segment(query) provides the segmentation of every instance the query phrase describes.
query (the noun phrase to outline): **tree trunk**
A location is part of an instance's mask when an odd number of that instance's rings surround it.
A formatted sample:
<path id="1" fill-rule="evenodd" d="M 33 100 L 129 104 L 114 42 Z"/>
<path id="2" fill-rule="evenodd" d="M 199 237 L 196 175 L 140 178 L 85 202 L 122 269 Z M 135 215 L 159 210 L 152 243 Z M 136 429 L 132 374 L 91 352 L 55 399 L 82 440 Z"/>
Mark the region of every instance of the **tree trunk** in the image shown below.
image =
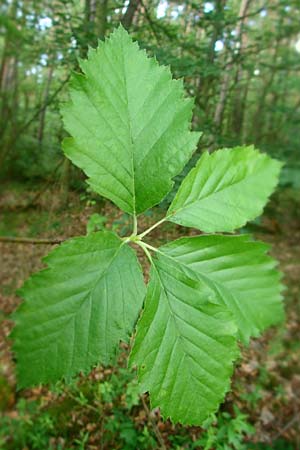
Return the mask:
<path id="1" fill-rule="evenodd" d="M 243 78 L 244 74 L 243 65 L 243 53 L 246 47 L 247 40 L 247 36 L 244 31 L 245 18 L 240 20 L 237 29 L 237 33 L 239 46 L 238 51 L 237 58 L 238 60 L 236 69 L 235 82 L 236 89 L 235 90 L 235 95 L 233 99 L 233 106 L 231 123 L 233 132 L 236 138 L 240 138 L 242 132 L 244 115 L 244 111 L 246 99 L 248 92 L 249 82 L 249 78 L 248 76 L 244 87 L 243 84 Z M 241 6 L 240 17 L 244 17 L 246 15 L 250 5 L 251 0 L 243 0 Z"/>
<path id="2" fill-rule="evenodd" d="M 259 100 L 258 105 L 255 111 L 252 119 L 252 123 L 251 138 L 254 142 L 256 144 L 260 142 L 261 137 L 264 133 L 264 123 L 263 116 L 266 105 L 266 100 L 274 81 L 275 77 L 277 74 L 276 70 L 272 69 L 270 75 L 263 87 L 261 92 L 259 96 Z M 284 24 L 284 20 L 283 16 L 279 16 L 278 25 L 277 23 L 278 31 L 278 35 L 274 47 L 274 51 L 272 59 L 272 65 L 276 66 L 279 55 L 280 45 L 282 39 L 281 32 L 282 27 Z"/>
<path id="3" fill-rule="evenodd" d="M 0 130 L 0 138 L 3 138 L 6 129 L 8 129 L 11 120 L 14 116 L 13 108 L 14 104 L 16 83 L 17 69 L 17 60 L 15 44 L 14 45 L 15 39 L 10 29 L 8 28 L 4 39 L 3 52 L 0 70 L 0 88 L 1 108 L 0 115 L 1 119 Z M 12 22 L 16 20 L 18 1 L 14 0 L 11 5 L 9 13 L 9 18 Z"/>
<path id="4" fill-rule="evenodd" d="M 213 122 L 214 120 L 215 132 L 216 134 L 221 133 L 222 129 L 223 114 L 225 109 L 227 99 L 230 87 L 230 82 L 232 77 L 231 70 L 232 72 L 233 62 L 234 62 L 230 54 L 226 61 L 226 67 L 223 79 L 221 83 L 220 93 L 219 100 L 216 106 L 214 117 Z M 241 0 L 238 18 L 240 18 L 237 23 L 235 31 L 237 42 L 241 42 L 242 40 L 243 27 L 245 20 L 244 16 L 245 16 L 249 7 L 251 0 Z"/>
<path id="5" fill-rule="evenodd" d="M 129 30 L 132 24 L 134 17 L 135 14 L 140 4 L 140 0 L 130 0 L 129 4 L 121 21 L 121 22 L 125 29 Z"/>
<path id="6" fill-rule="evenodd" d="M 104 39 L 107 27 L 107 10 L 108 0 L 98 0 L 97 7 L 97 25 L 98 37 L 101 41 L 102 40 Z"/>
<path id="7" fill-rule="evenodd" d="M 204 112 L 205 111 L 207 115 L 211 88 L 216 78 L 215 74 L 211 74 L 201 78 L 203 79 L 199 83 L 199 87 L 198 92 L 196 96 L 196 101 Z M 215 59 L 215 46 L 218 39 L 222 36 L 223 26 L 223 21 L 218 19 L 214 21 L 214 26 L 212 36 L 209 44 L 207 62 L 208 66 L 213 66 Z M 225 4 L 225 0 L 216 0 L 215 5 L 217 17 L 218 16 L 222 17 Z"/>
<path id="8" fill-rule="evenodd" d="M 63 163 L 61 176 L 60 183 L 60 205 L 63 209 L 66 205 L 67 207 L 69 192 L 70 170 L 70 160 L 67 158 L 65 158 Z"/>
<path id="9" fill-rule="evenodd" d="M 42 145 L 44 133 L 44 129 L 46 113 L 48 102 L 50 87 L 52 81 L 54 69 L 54 66 L 50 66 L 43 96 L 42 104 L 42 108 L 39 116 L 39 120 L 38 135 L 37 135 L 39 147 L 43 146 Z"/>

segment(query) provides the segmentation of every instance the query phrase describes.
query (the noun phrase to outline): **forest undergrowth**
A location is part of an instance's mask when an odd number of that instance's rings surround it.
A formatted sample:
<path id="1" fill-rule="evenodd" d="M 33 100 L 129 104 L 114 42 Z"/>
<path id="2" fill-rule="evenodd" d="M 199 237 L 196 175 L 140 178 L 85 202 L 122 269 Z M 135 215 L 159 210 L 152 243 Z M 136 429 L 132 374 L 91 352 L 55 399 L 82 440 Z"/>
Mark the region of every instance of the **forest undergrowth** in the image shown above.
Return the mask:
<path id="1" fill-rule="evenodd" d="M 147 396 L 139 397 L 134 374 L 126 369 L 127 345 L 122 345 L 117 367 L 96 367 L 88 377 L 80 377 L 68 385 L 59 383 L 49 389 L 42 387 L 17 391 L 13 360 L 8 337 L 12 324 L 10 317 L 20 300 L 15 293 L 29 274 L 41 267 L 40 257 L 49 252 L 51 245 L 31 243 L 7 242 L 0 238 L 0 439 L 0 450 L 96 449 L 173 449 L 238 450 L 259 449 L 298 450 L 300 446 L 300 306 L 299 284 L 300 264 L 300 195 L 289 188 L 279 191 L 272 199 L 261 219 L 241 231 L 254 233 L 256 237 L 272 244 L 272 253 L 280 262 L 280 267 L 284 274 L 287 321 L 280 328 L 272 329 L 261 338 L 252 341 L 249 348 L 244 349 L 233 380 L 232 389 L 217 415 L 208 419 L 202 428 L 175 426 L 168 421 L 163 422 L 158 410 L 151 411 Z M 111 227 L 122 235 L 130 234 L 131 224 L 128 215 L 122 214 L 109 202 L 98 202 L 88 193 L 70 192 L 66 203 L 55 186 L 40 193 L 37 186 L 33 189 L 26 185 L 6 186 L 0 200 L 0 237 L 28 237 L 34 239 L 62 239 L 86 233 L 87 225 L 89 231 Z M 161 230 L 154 230 L 151 236 L 157 245 L 161 245 L 165 240 L 195 233 L 193 230 L 166 223 Z M 163 211 L 159 208 L 153 208 L 142 220 L 141 229 L 158 220 Z M 147 260 L 140 254 L 141 261 L 147 277 Z"/>

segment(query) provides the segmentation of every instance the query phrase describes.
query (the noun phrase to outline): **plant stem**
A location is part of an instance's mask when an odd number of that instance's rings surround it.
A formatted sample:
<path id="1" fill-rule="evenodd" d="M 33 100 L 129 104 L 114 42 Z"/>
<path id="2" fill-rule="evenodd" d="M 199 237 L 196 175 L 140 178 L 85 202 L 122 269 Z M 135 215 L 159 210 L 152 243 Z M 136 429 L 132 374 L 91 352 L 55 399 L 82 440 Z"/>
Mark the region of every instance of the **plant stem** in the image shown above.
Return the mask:
<path id="1" fill-rule="evenodd" d="M 167 217 L 164 217 L 164 218 L 157 222 L 149 228 L 139 235 L 139 236 L 141 239 L 148 234 L 154 229 L 160 225 L 167 220 Z"/>
<path id="2" fill-rule="evenodd" d="M 150 245 L 144 242 L 139 243 L 143 246 L 144 246 L 149 249 L 155 252 L 159 252 L 159 250 L 157 248 Z"/>
<path id="3" fill-rule="evenodd" d="M 134 212 L 133 219 L 133 235 L 136 236 L 137 234 L 137 217 L 135 213 Z"/>
<path id="4" fill-rule="evenodd" d="M 150 253 L 147 248 L 148 247 L 152 247 L 147 244 L 141 241 L 137 241 L 136 244 L 138 244 L 144 251 L 146 255 L 149 260 L 149 261 L 152 265 L 152 258 Z M 153 248 L 155 247 L 150 248 L 155 250 L 157 250 Z"/>
<path id="5" fill-rule="evenodd" d="M 166 450 L 166 447 L 162 436 L 160 432 L 154 419 L 152 418 L 150 409 L 148 407 L 148 405 L 147 405 L 143 394 L 141 394 L 140 397 L 141 400 L 149 422 L 150 422 L 153 428 L 153 430 L 159 442 L 161 450 Z"/>

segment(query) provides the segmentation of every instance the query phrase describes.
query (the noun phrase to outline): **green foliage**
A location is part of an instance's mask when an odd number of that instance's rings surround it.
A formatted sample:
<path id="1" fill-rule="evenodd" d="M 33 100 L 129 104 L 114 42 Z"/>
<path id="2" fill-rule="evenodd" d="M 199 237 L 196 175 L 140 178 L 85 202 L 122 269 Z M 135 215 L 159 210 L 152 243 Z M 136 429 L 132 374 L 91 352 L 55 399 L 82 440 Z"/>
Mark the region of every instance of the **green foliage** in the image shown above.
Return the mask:
<path id="1" fill-rule="evenodd" d="M 246 344 L 251 336 L 257 336 L 266 328 L 283 320 L 283 310 L 281 299 L 280 273 L 274 267 L 276 263 L 270 256 L 266 255 L 269 246 L 260 242 L 254 242 L 248 235 L 234 236 L 219 236 L 202 236 L 179 239 L 161 248 L 160 251 L 183 269 L 192 270 L 193 278 L 198 277 L 209 287 L 214 291 L 216 301 L 222 305 L 226 305 L 233 315 L 237 325 L 239 338 Z"/>
<path id="2" fill-rule="evenodd" d="M 80 371 L 86 371 L 100 360 L 106 364 L 114 360 L 120 339 L 127 341 L 137 319 L 144 298 L 144 287 L 141 270 L 133 250 L 114 234 L 108 231 L 95 233 L 67 241 L 51 253 L 45 258 L 48 268 L 36 274 L 28 280 L 20 293 L 28 298 L 18 311 L 16 318 L 16 328 L 13 334 L 15 351 L 19 354 L 18 363 L 19 383 L 20 387 L 41 382 L 55 381 L 63 376 L 69 378 Z"/>
<path id="3" fill-rule="evenodd" d="M 245 436 L 251 436 L 256 431 L 247 421 L 248 416 L 244 414 L 235 406 L 235 417 L 233 417 L 227 412 L 220 413 L 217 418 L 214 414 L 203 423 L 203 427 L 205 431 L 199 440 L 196 441 L 193 448 L 203 448 L 203 450 L 210 450 L 213 448 L 216 450 L 248 450 L 248 444 L 243 443 Z"/>
<path id="4" fill-rule="evenodd" d="M 112 2 L 107 9 L 105 0 L 97 8 L 94 2 L 57 0 L 54 6 L 46 0 L 30 1 L 24 9 L 23 1 L 3 0 L 0 7 L 0 43 L 1 63 L 0 112 L 0 160 L 5 159 L 5 164 L 1 163 L 1 175 L 47 178 L 53 167 L 51 156 L 54 148 L 59 152 L 62 131 L 58 108 L 58 94 L 66 95 L 65 82 L 71 69 L 78 69 L 77 56 L 85 57 L 89 45 L 97 45 L 98 38 L 102 39 L 119 23 L 131 16 L 125 27 L 131 30 L 144 48 L 155 54 L 160 64 L 171 65 L 175 78 L 183 78 L 186 91 L 195 97 L 196 106 L 193 118 L 193 126 L 205 132 L 200 147 L 233 146 L 246 142 L 254 142 L 260 148 L 293 164 L 298 160 L 299 134 L 299 30 L 300 12 L 297 0 L 284 0 L 263 8 L 257 8 L 254 1 L 244 4 L 245 10 L 241 20 L 240 3 L 227 0 L 221 3 L 185 1 L 183 5 L 178 1 L 165 3 L 162 11 L 159 2 L 148 4 L 146 13 L 135 1 L 132 6 L 128 1 Z M 106 65 L 104 77 L 109 82 L 115 80 L 114 67 L 120 64 L 115 59 L 111 66 Z M 74 171 L 69 182 L 73 186 L 78 180 L 78 171 Z M 218 122 L 216 111 L 222 112 Z"/>
<path id="5" fill-rule="evenodd" d="M 283 168 L 280 179 L 280 185 L 282 186 L 286 186 L 296 188 L 294 189 L 299 190 L 300 186 L 300 166 L 299 164 L 295 164 L 291 167 L 292 166 L 287 166 Z"/>
<path id="6" fill-rule="evenodd" d="M 17 142 L 16 149 L 17 157 L 14 157 L 14 161 L 13 170 L 16 178 L 18 179 L 31 180 L 48 177 L 54 175 L 61 158 L 61 153 L 59 147 L 49 140 L 49 142 L 43 144 L 42 148 L 34 137 L 25 135 Z"/>
<path id="7" fill-rule="evenodd" d="M 268 197 L 276 185 L 281 165 L 278 161 L 272 160 L 265 154 L 261 154 L 251 146 L 249 147 L 238 147 L 231 149 L 224 149 L 217 151 L 212 154 L 204 153 L 195 168 L 191 170 L 183 182 L 167 213 L 167 219 L 184 226 L 196 227 L 205 232 L 230 232 L 245 225 L 245 223 L 261 214 Z"/>
<path id="8" fill-rule="evenodd" d="M 15 315 L 14 348 L 17 354 L 19 385 L 24 386 L 71 377 L 80 371 L 85 372 L 98 362 L 106 364 L 114 360 L 120 340 L 126 341 L 132 332 L 143 302 L 145 290 L 139 265 L 130 244 L 135 244 L 143 249 L 151 264 L 150 279 L 147 290 L 144 310 L 140 316 L 129 364 L 137 366 L 140 392 L 149 391 L 152 406 L 160 406 L 164 416 L 185 424 L 201 424 L 210 414 L 215 412 L 229 387 L 234 360 L 238 355 L 238 340 L 245 342 L 282 318 L 280 277 L 271 258 L 265 255 L 267 248 L 264 244 L 251 241 L 248 236 L 203 236 L 183 239 L 157 249 L 144 241 L 144 237 L 163 221 L 172 220 L 207 231 L 231 231 L 259 214 L 276 184 L 280 164 L 251 147 L 223 150 L 210 155 L 204 154 L 195 168 L 184 181 L 165 218 L 138 235 L 137 215 L 160 201 L 172 189 L 172 179 L 184 166 L 196 144 L 199 134 L 190 132 L 191 101 L 184 99 L 181 83 L 171 80 L 170 72 L 145 55 L 121 27 L 108 40 L 89 52 L 89 60 L 80 62 L 85 75 L 74 75 L 71 84 L 71 103 L 64 106 L 63 111 L 66 127 L 73 137 L 66 140 L 63 147 L 68 157 L 85 171 L 94 190 L 110 199 L 133 217 L 132 235 L 120 238 L 112 232 L 101 231 L 67 241 L 45 258 L 49 267 L 27 281 L 21 292 L 25 301 Z M 138 446 L 130 426 L 123 425 L 124 440 L 130 445 Z"/>
<path id="9" fill-rule="evenodd" d="M 131 224 L 132 220 L 130 215 L 126 213 L 122 213 L 122 215 L 118 218 L 113 221 L 112 226 L 112 230 L 121 236 L 124 236 L 131 232 Z"/>
<path id="10" fill-rule="evenodd" d="M 138 377 L 143 391 L 149 391 L 153 408 L 160 405 L 163 416 L 170 417 L 173 421 L 200 425 L 207 416 L 207 411 L 215 411 L 229 388 L 229 382 L 232 371 L 232 362 L 238 354 L 235 336 L 236 327 L 228 310 L 218 304 L 213 291 L 202 280 L 189 270 L 181 267 L 174 261 L 160 254 L 154 261 L 146 296 L 144 311 L 138 325 L 135 340 L 129 363 L 138 365 Z"/>
<path id="11" fill-rule="evenodd" d="M 265 444 L 260 443 L 255 445 L 251 444 L 248 446 L 247 450 L 295 450 L 295 448 L 294 444 L 290 443 L 283 439 L 280 439 L 275 442 L 274 441 L 271 445 Z"/>
<path id="12" fill-rule="evenodd" d="M 97 50 L 90 49 L 88 61 L 80 60 L 80 66 L 85 75 L 73 74 L 70 92 L 71 102 L 65 105 L 62 110 L 65 127 L 73 137 L 65 139 L 63 146 L 65 154 L 88 175 L 90 186 L 98 193 L 110 199 L 125 212 L 138 214 L 161 201 L 173 186 L 172 178 L 181 171 L 195 149 L 200 134 L 190 132 L 190 122 L 192 114 L 192 100 L 184 98 L 183 82 L 173 80 L 169 68 L 159 66 L 154 59 L 148 58 L 144 52 L 138 49 L 124 29 L 120 27 L 111 36 L 107 43 L 100 42 Z"/>
<path id="13" fill-rule="evenodd" d="M 95 213 L 90 216 L 90 217 L 87 224 L 87 234 L 89 234 L 96 231 L 104 231 L 105 229 L 105 224 L 107 220 L 108 219 L 104 216 L 98 213 Z"/>
<path id="14" fill-rule="evenodd" d="M 1 417 L 0 438 L 0 448 L 4 450 L 16 450 L 28 448 L 34 450 L 63 450 L 84 449 L 88 448 L 89 428 L 94 428 L 92 433 L 103 445 L 103 449 L 118 448 L 133 450 L 137 448 L 143 450 L 157 449 L 157 444 L 151 424 L 148 425 L 145 419 L 138 423 L 133 417 L 139 409 L 143 412 L 138 390 L 138 386 L 133 372 L 121 366 L 120 361 L 113 370 L 107 369 L 108 373 L 102 381 L 87 378 L 67 385 L 61 381 L 52 387 L 52 392 L 46 399 L 42 396 L 35 399 L 27 398 L 18 400 L 16 408 L 16 414 Z M 99 425 L 100 421 L 102 425 L 102 431 L 99 437 Z M 82 421 L 82 426 L 78 427 L 78 421 Z"/>
<path id="15" fill-rule="evenodd" d="M 46 411 L 47 412 L 40 411 L 36 402 L 26 402 L 25 399 L 20 399 L 17 406 L 17 417 L 8 418 L 8 417 L 1 418 L 0 437 L 0 448 L 9 450 L 25 448 L 29 448 L 35 450 L 39 450 L 49 448 L 49 440 L 55 433 L 56 419 Z"/>

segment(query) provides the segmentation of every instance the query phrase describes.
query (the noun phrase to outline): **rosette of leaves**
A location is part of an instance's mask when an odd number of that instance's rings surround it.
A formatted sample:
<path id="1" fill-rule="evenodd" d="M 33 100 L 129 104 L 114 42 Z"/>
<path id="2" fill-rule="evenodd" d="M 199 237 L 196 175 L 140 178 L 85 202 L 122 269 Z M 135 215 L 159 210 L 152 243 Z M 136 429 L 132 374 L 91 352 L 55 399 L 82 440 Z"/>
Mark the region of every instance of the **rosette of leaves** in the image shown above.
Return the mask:
<path id="1" fill-rule="evenodd" d="M 191 130 L 193 100 L 184 97 L 183 81 L 173 80 L 169 68 L 161 66 L 140 49 L 123 28 L 119 27 L 105 42 L 100 42 L 97 49 L 90 49 L 87 60 L 80 60 L 81 73 L 74 73 L 70 85 L 70 102 L 62 107 L 64 124 L 71 137 L 64 139 L 63 148 L 66 156 L 86 173 L 89 184 L 94 191 L 109 199 L 133 218 L 133 230 L 130 236 L 121 238 L 111 231 L 101 231 L 68 240 L 51 252 L 45 259 L 47 268 L 32 276 L 24 285 L 21 294 L 25 300 L 15 314 L 14 348 L 17 358 L 17 373 L 20 387 L 56 381 L 62 377 L 68 380 L 79 372 L 87 373 L 93 365 L 114 363 L 121 341 L 133 340 L 129 364 L 136 367 L 141 392 L 149 392 L 152 407 L 160 407 L 163 417 L 185 424 L 200 424 L 217 409 L 229 388 L 234 362 L 238 356 L 238 341 L 247 344 L 251 336 L 257 336 L 266 328 L 281 321 L 283 317 L 280 276 L 274 260 L 267 254 L 268 246 L 245 235 L 225 235 L 220 233 L 234 231 L 259 215 L 276 185 L 281 164 L 250 146 L 219 150 L 211 154 L 205 152 L 183 181 L 164 218 L 145 231 L 138 233 L 137 217 L 161 201 L 172 189 L 174 177 L 181 172 L 195 150 L 200 134 Z M 158 248 L 153 247 L 147 238 L 151 231 L 165 220 L 198 229 L 207 234 L 182 238 Z M 135 243 L 144 250 L 151 264 L 150 280 L 146 288 L 141 268 L 131 243 Z"/>

